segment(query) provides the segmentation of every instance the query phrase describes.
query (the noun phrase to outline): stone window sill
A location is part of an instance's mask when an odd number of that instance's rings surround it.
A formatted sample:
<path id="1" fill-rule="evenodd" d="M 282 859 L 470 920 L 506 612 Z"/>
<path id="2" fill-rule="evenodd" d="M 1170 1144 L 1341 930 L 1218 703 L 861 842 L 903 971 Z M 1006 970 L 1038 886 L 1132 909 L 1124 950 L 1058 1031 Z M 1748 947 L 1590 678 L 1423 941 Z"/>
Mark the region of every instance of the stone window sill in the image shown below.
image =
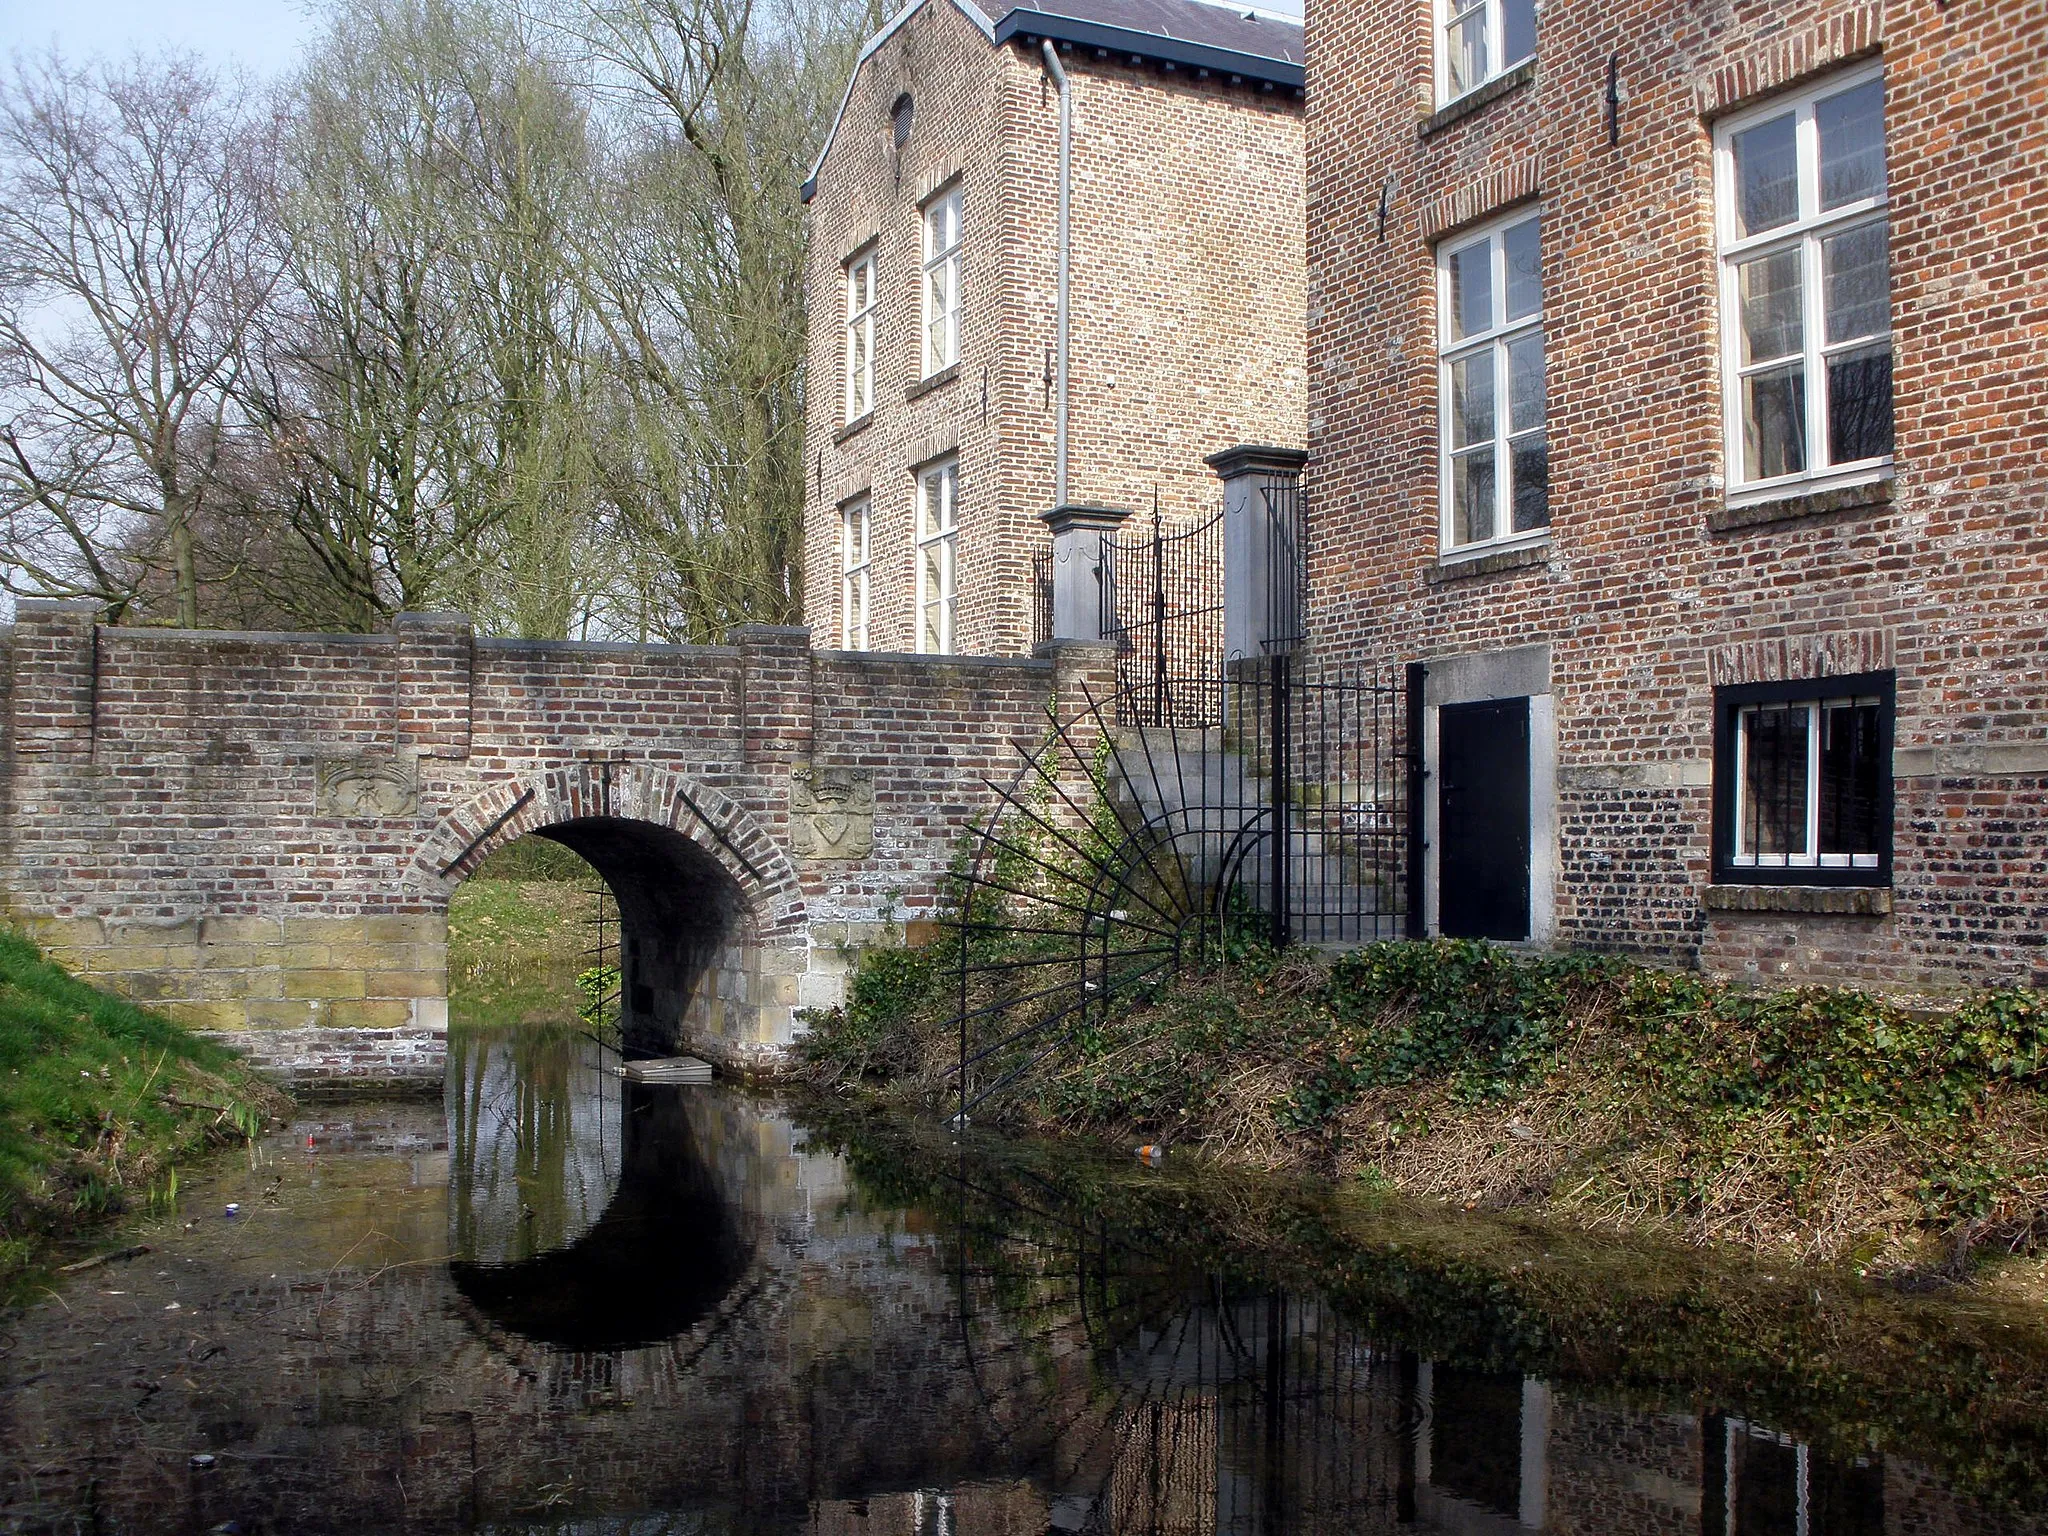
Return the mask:
<path id="1" fill-rule="evenodd" d="M 1433 586 L 1448 582 L 1489 576 L 1523 570 L 1548 567 L 1552 547 L 1547 538 L 1537 542 L 1480 555 L 1442 558 L 1425 571 L 1425 580 Z"/>
<path id="2" fill-rule="evenodd" d="M 1892 891 L 1885 887 L 1851 886 L 1749 885 L 1720 884 L 1707 886 L 1702 903 L 1708 911 L 1727 913 L 1789 913 L 1875 917 L 1889 915 L 1892 910 Z"/>
<path id="3" fill-rule="evenodd" d="M 875 413 L 871 410 L 847 423 L 833 434 L 834 446 L 842 444 L 866 429 L 873 423 Z"/>
<path id="4" fill-rule="evenodd" d="M 1530 83 L 1535 77 L 1535 59 L 1531 57 L 1492 80 L 1470 91 L 1424 118 L 1418 123 L 1418 139 L 1426 139 L 1446 128 L 1482 110 L 1493 102 Z"/>
<path id="5" fill-rule="evenodd" d="M 1892 500 L 1892 481 L 1889 477 L 1868 483 L 1789 495 L 1768 500 L 1717 507 L 1706 514 L 1709 531 L 1728 532 L 1776 523 L 1814 518 L 1839 513 L 1888 506 Z"/>
<path id="6" fill-rule="evenodd" d="M 955 381 L 959 374 L 960 366 L 958 361 L 910 385 L 905 392 L 906 401 L 914 400 L 925 394 Z"/>

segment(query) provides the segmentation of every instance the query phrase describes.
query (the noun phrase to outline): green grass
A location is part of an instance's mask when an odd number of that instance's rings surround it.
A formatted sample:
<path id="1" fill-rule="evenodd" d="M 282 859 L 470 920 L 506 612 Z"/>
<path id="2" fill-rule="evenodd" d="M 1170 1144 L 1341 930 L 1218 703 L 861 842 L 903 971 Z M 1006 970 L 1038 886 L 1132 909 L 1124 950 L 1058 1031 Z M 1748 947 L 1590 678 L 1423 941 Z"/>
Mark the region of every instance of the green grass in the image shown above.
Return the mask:
<path id="1" fill-rule="evenodd" d="M 173 1197 L 176 1165 L 212 1147 L 247 1138 L 289 1101 L 253 1076 L 231 1053 L 198 1038 L 158 1015 L 107 995 L 66 974 L 20 936 L 0 930 L 0 1299 L 15 1301 L 53 1249 L 136 1204 Z"/>
<path id="2" fill-rule="evenodd" d="M 576 977 L 589 966 L 600 899 L 594 884 L 552 879 L 500 878 L 491 867 L 464 883 L 451 904 L 449 918 L 449 966 L 452 1023 L 467 1025 L 574 1022 L 581 999 Z M 609 931 L 616 960 L 619 927 L 614 913 Z"/>

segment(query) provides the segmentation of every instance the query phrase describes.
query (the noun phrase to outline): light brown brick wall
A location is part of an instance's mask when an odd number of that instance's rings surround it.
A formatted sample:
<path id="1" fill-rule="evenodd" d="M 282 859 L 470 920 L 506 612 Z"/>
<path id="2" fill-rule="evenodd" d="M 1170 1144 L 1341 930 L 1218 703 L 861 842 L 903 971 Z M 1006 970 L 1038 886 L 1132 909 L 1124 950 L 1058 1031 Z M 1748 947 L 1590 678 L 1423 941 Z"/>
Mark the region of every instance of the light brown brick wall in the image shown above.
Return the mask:
<path id="1" fill-rule="evenodd" d="M 1056 333 L 1058 99 L 1035 48 L 996 47 L 947 0 L 929 0 L 863 66 L 810 202 L 808 487 L 805 551 L 806 617 L 823 645 L 840 635 L 839 504 L 862 490 L 873 494 L 871 648 L 912 650 L 914 467 L 954 448 L 961 463 L 957 646 L 964 653 L 1022 655 L 1030 643 L 1029 555 L 1048 539 L 1038 516 L 1054 502 L 1055 397 L 1045 381 Z M 1072 51 L 1063 56 L 1074 89 L 1069 500 L 1150 509 L 1155 487 L 1165 516 L 1184 519 L 1213 508 L 1217 492 L 1203 455 L 1245 440 L 1301 446 L 1305 431 L 1301 105 L 1287 93 L 1194 78 Z M 963 317 L 957 378 L 918 395 L 922 198 L 958 174 L 963 185 Z M 879 236 L 876 406 L 871 424 L 843 441 L 843 262 Z M 915 100 L 915 128 L 898 164 L 890 132 L 890 107 L 904 91 Z"/>
<path id="2" fill-rule="evenodd" d="M 1317 645 L 1336 657 L 1399 660 L 1549 641 L 1559 736 L 1558 936 L 1569 942 L 1634 949 L 1731 973 L 1939 986 L 2048 978 L 2043 915 L 2048 909 L 2048 473 L 2048 4 L 1974 5 L 1553 0 L 1541 10 L 1534 81 L 1430 134 L 1430 9 L 1411 0 L 1334 0 L 1311 8 L 1308 32 L 1313 583 Z M 1883 57 L 1887 95 L 1897 447 L 1888 503 L 1716 533 L 1724 486 L 1709 116 L 1853 57 Z M 1781 648 L 1790 677 L 1842 670 L 1831 657 L 1880 653 L 1899 675 L 1895 912 L 1884 918 L 1705 913 L 1713 665 L 1759 641 Z M 1436 380 L 1432 237 L 1532 193 L 1542 209 L 1553 527 L 1548 557 L 1534 567 L 1437 581 Z M 1609 147 L 1602 105 L 1611 52 L 1626 93 L 1619 146 Z"/>

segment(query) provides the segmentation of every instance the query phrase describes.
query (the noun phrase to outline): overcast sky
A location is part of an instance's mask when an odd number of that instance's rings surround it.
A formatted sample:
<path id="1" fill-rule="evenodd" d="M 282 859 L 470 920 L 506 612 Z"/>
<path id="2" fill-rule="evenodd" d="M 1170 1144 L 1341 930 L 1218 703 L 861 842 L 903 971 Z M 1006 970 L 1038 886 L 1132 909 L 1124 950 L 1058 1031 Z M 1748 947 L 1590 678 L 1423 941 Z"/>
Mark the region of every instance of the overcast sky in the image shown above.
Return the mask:
<path id="1" fill-rule="evenodd" d="M 0 59 L 16 51 L 39 52 L 55 41 L 69 59 L 80 60 L 93 55 L 122 56 L 138 47 L 147 53 L 168 46 L 188 48 L 221 63 L 237 61 L 259 74 L 274 74 L 289 66 L 313 30 L 308 15 L 314 0 L 0 0 Z M 1300 16 L 1302 0 L 1253 0 L 1262 8 Z"/>
<path id="2" fill-rule="evenodd" d="M 236 61 L 260 74 L 273 74 L 289 66 L 311 31 L 303 0 L 0 0 L 0 56 L 40 52 L 54 42 L 75 62 L 97 54 L 118 57 L 137 49 L 151 53 L 167 46 L 189 49 L 220 63 Z"/>

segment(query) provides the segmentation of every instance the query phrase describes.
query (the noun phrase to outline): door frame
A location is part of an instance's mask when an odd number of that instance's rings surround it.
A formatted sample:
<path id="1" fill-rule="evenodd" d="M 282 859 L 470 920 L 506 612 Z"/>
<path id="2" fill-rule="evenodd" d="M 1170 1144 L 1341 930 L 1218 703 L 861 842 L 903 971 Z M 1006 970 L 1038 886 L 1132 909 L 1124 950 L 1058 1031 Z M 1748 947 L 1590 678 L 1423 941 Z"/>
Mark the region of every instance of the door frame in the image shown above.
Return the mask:
<path id="1" fill-rule="evenodd" d="M 1556 929 L 1556 874 L 1559 865 L 1556 781 L 1556 718 L 1550 683 L 1550 645 L 1541 643 L 1504 650 L 1435 658 L 1426 660 L 1422 717 L 1423 761 L 1428 780 L 1423 800 L 1423 910 L 1425 930 L 1430 937 L 1440 936 L 1438 848 L 1439 711 L 1442 706 L 1526 697 L 1529 701 L 1530 851 L 1530 946 L 1546 946 L 1554 941 Z"/>

